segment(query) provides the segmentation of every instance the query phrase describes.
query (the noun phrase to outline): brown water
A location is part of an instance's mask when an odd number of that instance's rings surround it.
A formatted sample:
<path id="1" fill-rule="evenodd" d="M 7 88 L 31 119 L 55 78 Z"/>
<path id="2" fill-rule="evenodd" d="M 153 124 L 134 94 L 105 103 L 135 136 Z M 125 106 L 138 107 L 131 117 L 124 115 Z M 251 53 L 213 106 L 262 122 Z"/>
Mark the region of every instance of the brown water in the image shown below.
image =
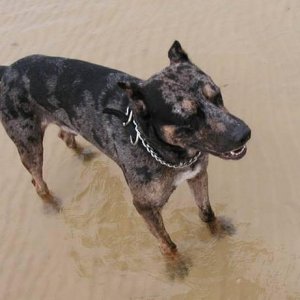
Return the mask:
<path id="1" fill-rule="evenodd" d="M 296 0 L 261 1 L 257 0 L 147 1 L 46 1 L 0 1 L 0 64 L 8 64 L 28 54 L 37 53 L 78 58 L 120 69 L 145 79 L 168 64 L 167 51 L 174 39 L 180 40 L 194 62 L 210 74 L 221 87 L 227 107 L 251 126 L 253 135 L 247 156 L 240 162 L 227 162 L 212 157 L 209 168 L 211 201 L 217 214 L 229 218 L 235 226 L 236 234 L 219 239 L 210 235 L 204 224 L 199 221 L 196 207 L 186 184 L 181 185 L 171 198 L 164 211 L 166 227 L 191 266 L 187 277 L 180 279 L 172 269 L 167 266 L 158 249 L 156 241 L 150 234 L 131 203 L 131 196 L 121 173 L 116 165 L 86 142 L 79 140 L 95 156 L 89 160 L 76 155 L 57 139 L 57 127 L 50 127 L 45 137 L 45 178 L 52 191 L 62 199 L 64 210 L 58 215 L 46 213 L 30 182 L 30 177 L 21 164 L 14 146 L 0 125 L 1 156 L 0 197 L 0 300 L 76 299 L 300 299 L 300 156 L 300 99 L 300 2 Z"/>

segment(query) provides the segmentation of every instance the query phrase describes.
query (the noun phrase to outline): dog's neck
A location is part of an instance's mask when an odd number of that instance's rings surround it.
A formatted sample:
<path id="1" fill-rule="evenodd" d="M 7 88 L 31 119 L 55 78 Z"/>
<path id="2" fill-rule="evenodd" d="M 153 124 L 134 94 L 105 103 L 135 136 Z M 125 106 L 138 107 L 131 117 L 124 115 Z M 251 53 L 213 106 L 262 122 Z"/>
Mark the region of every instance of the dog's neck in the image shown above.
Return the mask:
<path id="1" fill-rule="evenodd" d="M 108 108 L 104 109 L 104 113 L 109 113 L 114 115 L 121 119 L 124 127 L 130 128 L 129 138 L 132 145 L 137 145 L 139 142 L 151 156 L 157 161 L 161 164 L 170 168 L 176 169 L 189 167 L 195 163 L 201 155 L 201 152 L 196 152 L 193 156 L 188 155 L 187 151 L 180 147 L 171 145 L 162 140 L 156 132 L 154 127 L 148 122 L 139 122 L 139 118 L 135 116 L 132 110 L 128 106 L 125 113 L 123 113 L 114 109 L 110 109 Z"/>

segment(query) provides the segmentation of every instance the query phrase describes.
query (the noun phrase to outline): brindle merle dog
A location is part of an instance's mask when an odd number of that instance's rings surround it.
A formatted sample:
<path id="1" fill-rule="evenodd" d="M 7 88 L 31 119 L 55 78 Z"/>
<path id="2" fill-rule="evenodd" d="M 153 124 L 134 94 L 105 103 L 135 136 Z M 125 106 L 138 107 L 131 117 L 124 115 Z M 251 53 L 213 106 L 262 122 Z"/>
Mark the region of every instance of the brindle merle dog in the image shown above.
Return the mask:
<path id="1" fill-rule="evenodd" d="M 229 113 L 224 106 L 220 90 L 208 75 L 191 62 L 179 43 L 175 41 L 168 53 L 170 65 L 145 81 L 116 70 L 77 60 L 39 55 L 28 56 L 7 67 L 1 67 L 0 104 L 1 121 L 7 133 L 16 145 L 23 164 L 32 176 L 32 180 L 37 192 L 45 201 L 55 202 L 42 176 L 43 152 L 43 136 L 47 124 L 54 123 L 60 127 L 59 137 L 71 148 L 76 148 L 75 134 L 79 134 L 115 161 L 121 168 L 132 193 L 134 205 L 146 222 L 151 232 L 159 241 L 163 254 L 177 254 L 176 246 L 165 229 L 160 211 L 168 200 L 171 194 L 182 181 L 187 180 L 199 208 L 201 219 L 209 224 L 216 222 L 216 218 L 209 202 L 207 173 L 208 153 L 226 159 L 241 159 L 246 153 L 246 143 L 250 137 L 250 130 L 244 122 Z"/>

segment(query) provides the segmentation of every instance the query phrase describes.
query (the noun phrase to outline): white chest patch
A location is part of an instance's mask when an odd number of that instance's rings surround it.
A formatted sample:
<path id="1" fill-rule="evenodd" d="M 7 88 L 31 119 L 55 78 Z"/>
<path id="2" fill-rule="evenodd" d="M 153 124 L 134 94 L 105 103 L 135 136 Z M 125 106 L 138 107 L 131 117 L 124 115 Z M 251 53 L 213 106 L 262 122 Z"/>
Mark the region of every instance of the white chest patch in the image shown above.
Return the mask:
<path id="1" fill-rule="evenodd" d="M 174 186 L 178 186 L 180 184 L 184 181 L 190 179 L 194 177 L 200 172 L 201 168 L 201 164 L 198 164 L 194 170 L 192 170 L 184 171 L 176 175 L 174 182 Z"/>

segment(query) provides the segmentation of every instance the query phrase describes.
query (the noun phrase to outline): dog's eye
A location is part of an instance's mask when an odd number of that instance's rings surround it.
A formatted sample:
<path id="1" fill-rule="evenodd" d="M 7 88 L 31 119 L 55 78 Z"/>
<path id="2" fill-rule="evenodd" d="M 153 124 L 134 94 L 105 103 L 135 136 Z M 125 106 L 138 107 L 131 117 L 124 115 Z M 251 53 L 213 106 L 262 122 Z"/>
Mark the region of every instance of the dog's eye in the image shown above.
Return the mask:
<path id="1" fill-rule="evenodd" d="M 197 114 L 196 116 L 197 120 L 199 117 L 201 120 L 205 120 L 205 114 L 203 110 L 202 106 L 199 106 L 197 110 Z"/>
<path id="2" fill-rule="evenodd" d="M 210 84 L 207 84 L 202 87 L 202 92 L 204 96 L 205 96 L 207 100 L 212 102 L 214 105 L 219 106 L 223 106 L 223 101 L 220 90 L 219 88 Z"/>
<path id="3" fill-rule="evenodd" d="M 216 105 L 217 106 L 223 106 L 223 101 L 222 97 L 220 93 L 217 94 L 211 99 L 212 103 Z"/>

